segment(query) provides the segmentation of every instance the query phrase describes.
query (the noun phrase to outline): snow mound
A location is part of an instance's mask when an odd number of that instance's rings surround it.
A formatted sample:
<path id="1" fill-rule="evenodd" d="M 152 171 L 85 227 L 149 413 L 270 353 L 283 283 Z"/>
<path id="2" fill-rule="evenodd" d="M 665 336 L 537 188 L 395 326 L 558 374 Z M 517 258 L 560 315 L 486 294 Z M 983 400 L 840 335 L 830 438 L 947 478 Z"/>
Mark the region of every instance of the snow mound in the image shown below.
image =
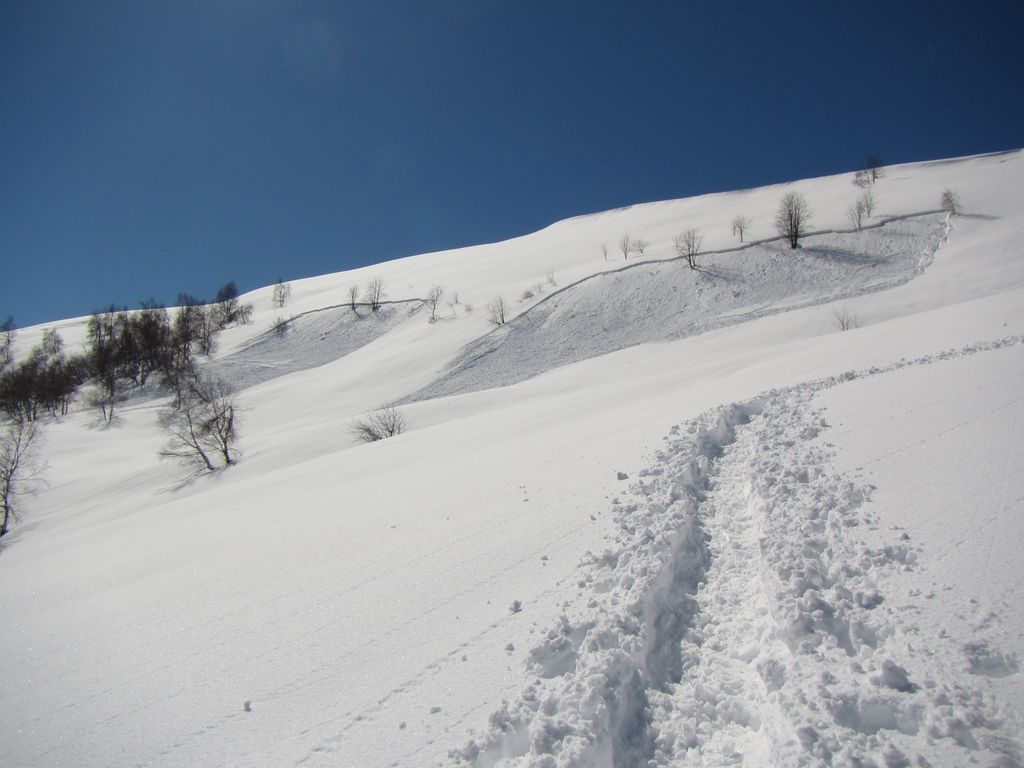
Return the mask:
<path id="1" fill-rule="evenodd" d="M 890 219 L 860 231 L 819 233 L 804 239 L 801 249 L 793 250 L 777 239 L 699 256 L 698 269 L 691 271 L 681 259 L 643 262 L 588 277 L 553 294 L 493 332 L 467 345 L 439 379 L 407 398 L 420 400 L 513 384 L 560 366 L 646 342 L 671 340 L 797 308 L 839 300 L 904 284 L 925 270 L 948 233 L 948 217 L 938 212 Z"/>

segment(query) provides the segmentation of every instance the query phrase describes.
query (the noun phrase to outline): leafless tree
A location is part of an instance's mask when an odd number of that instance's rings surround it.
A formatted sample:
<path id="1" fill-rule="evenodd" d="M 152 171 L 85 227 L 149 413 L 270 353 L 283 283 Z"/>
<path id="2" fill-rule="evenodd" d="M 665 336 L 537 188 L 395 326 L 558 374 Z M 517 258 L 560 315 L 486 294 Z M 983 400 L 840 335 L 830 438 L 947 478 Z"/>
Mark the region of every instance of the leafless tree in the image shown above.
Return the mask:
<path id="1" fill-rule="evenodd" d="M 792 191 L 785 194 L 782 199 L 775 220 L 776 228 L 779 233 L 788 243 L 792 249 L 799 248 L 799 239 L 806 234 L 810 221 L 812 213 L 807 201 L 800 193 Z"/>
<path id="2" fill-rule="evenodd" d="M 632 240 L 629 234 L 627 233 L 621 236 L 618 242 L 618 248 L 623 253 L 624 259 L 628 259 L 628 255 L 632 248 Z"/>
<path id="3" fill-rule="evenodd" d="M 875 198 L 871 189 L 866 189 L 861 195 L 859 199 L 863 206 L 865 216 L 869 217 L 873 216 L 875 208 Z"/>
<path id="4" fill-rule="evenodd" d="M 196 352 L 207 356 L 211 355 L 216 351 L 217 345 L 216 335 L 220 329 L 219 324 L 219 313 L 214 305 L 207 305 L 194 308 L 197 312 L 198 322 L 198 332 Z"/>
<path id="5" fill-rule="evenodd" d="M 856 187 L 865 188 L 872 184 L 872 178 L 870 173 L 865 170 L 859 170 L 854 173 L 853 183 Z"/>
<path id="6" fill-rule="evenodd" d="M 30 490 L 29 484 L 37 478 L 41 469 L 37 462 L 38 448 L 41 438 L 41 427 L 39 422 L 21 418 L 14 418 L 5 421 L 0 429 L 0 536 L 6 534 L 12 521 L 18 517 L 14 499 Z"/>
<path id="7" fill-rule="evenodd" d="M 429 322 L 434 323 L 437 319 L 437 308 L 438 304 L 443 297 L 445 292 L 444 288 L 440 285 L 434 285 L 429 290 L 426 298 L 426 302 L 430 310 Z"/>
<path id="8" fill-rule="evenodd" d="M 958 193 L 951 188 L 946 188 L 943 192 L 941 198 L 941 204 L 942 208 L 951 214 L 958 214 L 960 211 L 960 201 Z"/>
<path id="9" fill-rule="evenodd" d="M 844 305 L 833 310 L 832 314 L 833 324 L 838 330 L 845 331 L 860 327 L 861 323 L 859 316 L 850 312 L 847 307 Z"/>
<path id="10" fill-rule="evenodd" d="M 546 274 L 546 282 L 552 287 L 557 287 L 558 284 L 555 278 L 554 270 L 549 270 Z"/>
<path id="11" fill-rule="evenodd" d="M 364 302 L 370 306 L 371 311 L 375 313 L 379 311 L 385 294 L 384 287 L 384 282 L 380 277 L 370 280 L 364 293 Z"/>
<path id="12" fill-rule="evenodd" d="M 291 295 L 292 288 L 290 283 L 286 283 L 279 278 L 273 289 L 272 304 L 275 308 L 283 308 L 286 304 Z"/>
<path id="13" fill-rule="evenodd" d="M 87 324 L 87 353 L 94 386 L 90 399 L 90 404 L 100 408 L 104 421 L 113 421 L 115 404 L 123 397 L 127 383 L 124 375 L 123 366 L 127 321 L 127 312 L 111 305 L 106 310 L 94 313 Z"/>
<path id="14" fill-rule="evenodd" d="M 732 219 L 732 234 L 738 237 L 739 241 L 743 244 L 745 234 L 751 223 L 751 220 L 747 215 L 739 214 Z"/>
<path id="15" fill-rule="evenodd" d="M 847 216 L 854 228 L 860 230 L 862 226 L 865 213 L 864 203 L 862 199 L 858 198 L 857 200 L 849 205 L 847 211 Z"/>
<path id="16" fill-rule="evenodd" d="M 638 254 L 643 255 L 649 245 L 648 241 L 642 238 L 638 238 L 632 241 L 632 250 L 636 251 Z"/>
<path id="17" fill-rule="evenodd" d="M 696 269 L 696 256 L 702 245 L 702 237 L 699 228 L 689 228 L 674 238 L 675 248 L 679 256 L 686 258 L 688 264 L 691 269 Z"/>
<path id="18" fill-rule="evenodd" d="M 401 434 L 408 426 L 403 412 L 394 404 L 387 404 L 356 419 L 350 427 L 350 432 L 358 441 L 366 443 L 374 442 Z"/>
<path id="19" fill-rule="evenodd" d="M 506 321 L 506 306 L 502 297 L 498 296 L 487 305 L 488 313 L 488 321 L 492 324 L 496 326 L 504 325 Z"/>
<path id="20" fill-rule="evenodd" d="M 884 162 L 881 156 L 875 152 L 866 157 L 864 170 L 869 177 L 872 184 L 884 176 Z"/>
<path id="21" fill-rule="evenodd" d="M 608 261 L 608 248 L 606 243 L 602 242 L 600 246 L 605 261 Z"/>
<path id="22" fill-rule="evenodd" d="M 223 462 L 224 467 L 237 462 L 238 417 L 233 395 L 230 387 L 220 379 L 194 374 L 182 381 L 175 403 L 160 412 L 160 426 L 169 439 L 160 453 L 161 457 L 175 458 L 210 471 L 217 469 L 216 461 Z"/>
<path id="23" fill-rule="evenodd" d="M 251 304 L 241 304 L 238 298 L 239 294 L 238 289 L 234 281 L 230 281 L 217 290 L 216 303 L 212 313 L 213 318 L 218 330 L 223 329 L 231 325 L 243 325 L 251 322 L 253 308 Z"/>
<path id="24" fill-rule="evenodd" d="M 9 315 L 0 326 L 0 372 L 14 362 L 13 347 L 16 326 L 13 317 Z"/>
<path id="25" fill-rule="evenodd" d="M 348 303 L 353 313 L 358 314 L 357 305 L 360 290 L 358 285 L 350 286 L 347 290 Z"/>

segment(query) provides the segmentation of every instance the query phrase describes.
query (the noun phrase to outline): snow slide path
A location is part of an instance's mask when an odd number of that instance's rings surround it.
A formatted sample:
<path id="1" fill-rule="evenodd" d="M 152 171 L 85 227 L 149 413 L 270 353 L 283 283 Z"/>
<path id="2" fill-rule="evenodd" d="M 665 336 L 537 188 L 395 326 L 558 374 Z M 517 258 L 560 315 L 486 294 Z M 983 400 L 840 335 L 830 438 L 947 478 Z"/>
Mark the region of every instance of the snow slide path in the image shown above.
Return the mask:
<path id="1" fill-rule="evenodd" d="M 870 547 L 858 532 L 874 525 L 870 488 L 834 471 L 826 421 L 813 396 L 851 380 L 1022 344 L 1024 338 L 1012 337 L 771 392 L 750 402 L 719 409 L 673 429 L 652 464 L 632 483 L 629 499 L 614 501 L 617 531 L 613 546 L 582 563 L 582 598 L 529 654 L 530 670 L 536 681 L 493 713 L 486 729 L 449 754 L 456 765 L 545 768 L 664 766 L 899 766 L 1022 765 L 1024 757 L 1007 712 L 969 672 L 941 662 L 951 655 L 920 643 L 907 631 L 909 619 L 884 593 L 886 581 L 915 566 L 918 554 L 906 533 L 889 532 L 891 540 Z"/>

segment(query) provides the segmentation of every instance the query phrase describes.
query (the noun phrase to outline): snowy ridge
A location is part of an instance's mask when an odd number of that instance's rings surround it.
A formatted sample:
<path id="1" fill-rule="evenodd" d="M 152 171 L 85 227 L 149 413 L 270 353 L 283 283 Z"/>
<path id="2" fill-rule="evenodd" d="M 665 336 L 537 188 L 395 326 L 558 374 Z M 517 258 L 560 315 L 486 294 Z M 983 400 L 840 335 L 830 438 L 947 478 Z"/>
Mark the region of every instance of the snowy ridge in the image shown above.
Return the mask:
<path id="1" fill-rule="evenodd" d="M 950 220 L 946 213 L 932 212 L 890 218 L 860 231 L 823 230 L 805 238 L 801 248 L 793 251 L 777 237 L 753 242 L 741 247 L 701 253 L 697 270 L 688 270 L 680 257 L 663 260 L 652 259 L 595 274 L 556 291 L 494 331 L 466 345 L 438 380 L 405 399 L 413 401 L 513 384 L 569 362 L 576 362 L 644 342 L 676 339 L 786 311 L 845 299 L 902 285 L 925 271 L 950 233 Z"/>
<path id="2" fill-rule="evenodd" d="M 491 715 L 488 729 L 449 754 L 454 762 L 484 768 L 679 765 L 962 765 L 980 750 L 1007 766 L 1022 763 L 1024 750 L 997 703 L 971 678 L 979 662 L 971 649 L 921 648 L 897 606 L 890 605 L 879 586 L 885 574 L 915 567 L 917 552 L 904 532 L 882 548 L 866 546 L 857 529 L 871 525 L 870 488 L 833 472 L 827 443 L 828 425 L 811 401 L 816 393 L 857 379 L 1023 344 L 1024 336 L 1014 336 L 772 391 L 745 404 L 717 409 L 672 429 L 665 446 L 630 489 L 632 500 L 613 502 L 617 530 L 613 546 L 583 562 L 580 586 L 590 598 L 582 616 L 564 615 L 529 655 L 529 671 L 538 679 Z M 1016 669 L 1017 661 L 995 653 L 984 656 Z M 964 659 L 958 670 L 941 665 L 950 656 Z"/>

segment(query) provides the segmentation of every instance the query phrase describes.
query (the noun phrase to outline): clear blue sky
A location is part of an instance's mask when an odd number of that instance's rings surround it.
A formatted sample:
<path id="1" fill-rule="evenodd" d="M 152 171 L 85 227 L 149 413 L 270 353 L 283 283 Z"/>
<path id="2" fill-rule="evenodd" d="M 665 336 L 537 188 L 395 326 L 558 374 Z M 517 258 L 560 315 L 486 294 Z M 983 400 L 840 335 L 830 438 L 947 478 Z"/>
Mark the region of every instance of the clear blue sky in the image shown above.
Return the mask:
<path id="1" fill-rule="evenodd" d="M 151 298 L 170 303 L 180 291 L 207 297 L 232 278 L 244 289 L 432 250 L 506 239 L 569 216 L 638 202 L 746 187 L 855 169 L 873 151 L 896 163 L 1024 146 L 1024 2 L 761 2 L 458 0 L 88 0 L 0 0 L 0 318 L 12 313 L 20 326 Z"/>

